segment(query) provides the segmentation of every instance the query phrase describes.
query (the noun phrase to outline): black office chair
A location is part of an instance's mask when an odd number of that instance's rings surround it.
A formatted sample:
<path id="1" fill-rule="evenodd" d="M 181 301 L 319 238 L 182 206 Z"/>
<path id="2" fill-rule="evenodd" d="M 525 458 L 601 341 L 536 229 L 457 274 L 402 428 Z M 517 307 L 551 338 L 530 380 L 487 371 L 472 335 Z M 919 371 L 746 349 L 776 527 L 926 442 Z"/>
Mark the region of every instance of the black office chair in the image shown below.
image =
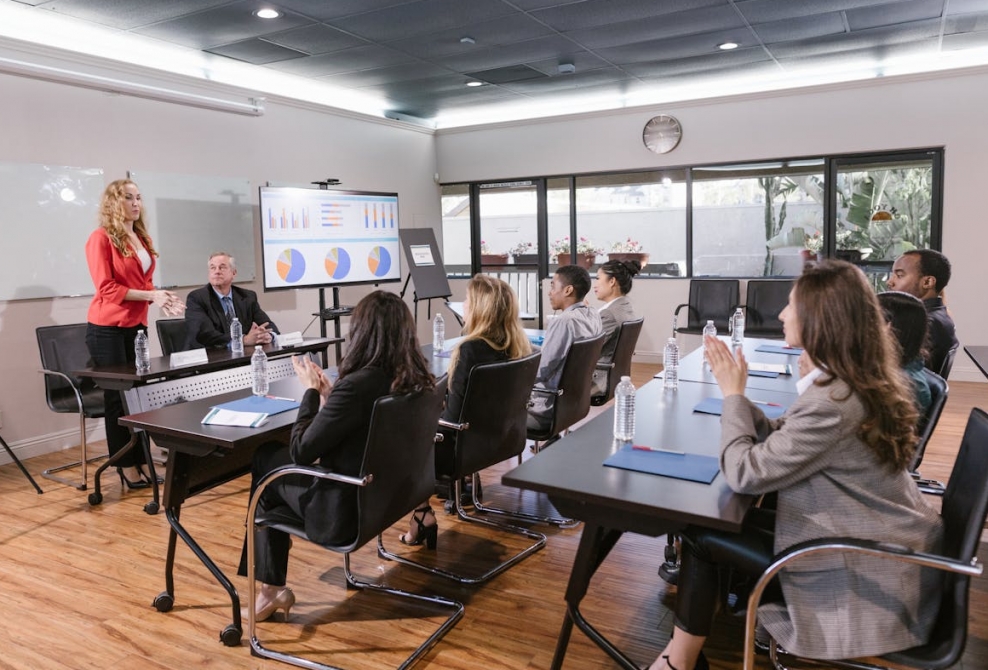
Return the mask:
<path id="1" fill-rule="evenodd" d="M 910 470 L 921 491 L 929 494 L 943 496 L 946 486 L 941 482 L 922 478 L 918 470 L 923 458 L 926 446 L 934 431 L 948 399 L 949 387 L 946 381 L 940 376 L 925 368 L 923 371 L 929 386 L 931 394 L 931 403 L 925 414 L 921 416 L 917 428 L 918 440 L 914 457 Z"/>
<path id="2" fill-rule="evenodd" d="M 674 333 L 701 334 L 707 320 L 713 320 L 719 332 L 727 332 L 729 320 L 739 303 L 739 281 L 726 279 L 694 279 L 690 281 L 689 302 L 677 306 L 674 313 Z M 677 325 L 679 314 L 683 307 L 687 307 L 687 324 L 684 328 Z"/>
<path id="3" fill-rule="evenodd" d="M 944 526 L 943 550 L 941 555 L 927 554 L 896 546 L 864 539 L 844 538 L 824 538 L 798 544 L 781 553 L 758 580 L 750 595 L 747 613 L 744 664 L 744 670 L 755 670 L 754 643 L 757 609 L 763 590 L 779 571 L 790 563 L 803 557 L 828 553 L 857 553 L 911 563 L 943 571 L 942 597 L 934 629 L 927 643 L 913 648 L 883 655 L 880 659 L 902 666 L 935 670 L 951 667 L 959 660 L 966 644 L 970 577 L 983 574 L 983 566 L 977 561 L 976 554 L 988 511 L 988 414 L 976 408 L 971 411 L 960 449 L 944 494 L 941 515 Z M 773 664 L 779 655 L 792 656 L 780 651 L 774 641 L 768 645 Z M 856 662 L 842 667 L 877 668 L 884 666 Z"/>
<path id="4" fill-rule="evenodd" d="M 946 355 L 939 371 L 939 376 L 945 380 L 949 378 L 949 375 L 953 365 L 957 350 L 960 345 L 956 345 L 948 350 L 947 355 Z"/>
<path id="5" fill-rule="evenodd" d="M 75 377 L 71 372 L 91 366 L 91 358 L 85 341 L 87 324 L 78 324 L 37 327 L 36 333 L 45 380 L 46 400 L 49 407 L 53 412 L 79 414 L 82 460 L 44 470 L 41 475 L 51 480 L 70 485 L 80 490 L 86 490 L 88 483 L 87 464 L 107 458 L 106 454 L 88 459 L 87 450 L 86 419 L 103 418 L 105 413 L 103 390 L 98 388 L 91 380 Z M 53 474 L 81 466 L 81 484 Z"/>
<path id="6" fill-rule="evenodd" d="M 793 279 L 770 279 L 768 280 L 751 280 L 747 281 L 745 312 L 746 316 L 745 329 L 745 336 L 773 339 L 783 339 L 783 326 L 778 316 L 788 303 L 788 297 L 793 285 Z"/>
<path id="7" fill-rule="evenodd" d="M 458 423 L 440 421 L 440 425 L 457 431 L 453 447 L 453 470 L 449 473 L 437 473 L 454 481 L 454 495 L 446 502 L 463 521 L 480 524 L 536 540 L 532 544 L 478 576 L 464 576 L 454 572 L 415 561 L 386 551 L 380 537 L 378 550 L 381 557 L 419 568 L 464 584 L 476 584 L 484 582 L 513 566 L 545 545 L 545 535 L 514 526 L 499 523 L 467 513 L 462 504 L 462 478 L 472 475 L 475 512 L 503 513 L 500 509 L 483 507 L 479 492 L 479 471 L 519 455 L 524 451 L 526 436 L 527 404 L 542 355 L 537 352 L 526 357 L 511 361 L 478 365 L 471 368 Z"/>
<path id="8" fill-rule="evenodd" d="M 527 438 L 537 443 L 546 441 L 555 437 L 589 414 L 592 374 L 600 355 L 604 340 L 604 334 L 595 337 L 574 341 L 566 357 L 557 389 L 532 388 L 534 394 L 554 397 L 549 426 L 542 430 L 528 430 Z"/>
<path id="9" fill-rule="evenodd" d="M 598 361 L 596 368 L 598 374 L 602 373 L 607 375 L 607 386 L 605 394 L 591 397 L 591 405 L 599 406 L 604 404 L 614 397 L 614 391 L 622 376 L 630 375 L 632 357 L 643 325 L 643 318 L 619 323 L 613 355 L 610 363 L 602 363 Z"/>
<path id="10" fill-rule="evenodd" d="M 358 477 L 348 477 L 314 466 L 285 466 L 274 471 L 260 481 L 250 501 L 247 519 L 254 520 L 248 531 L 248 633 L 252 654 L 308 668 L 330 668 L 334 667 L 286 653 L 265 648 L 256 636 L 256 624 L 253 604 L 256 600 L 254 531 L 260 526 L 274 528 L 307 540 L 303 522 L 287 505 L 257 514 L 259 497 L 271 482 L 286 475 L 302 474 L 358 487 L 358 532 L 354 541 L 341 545 L 322 545 L 327 549 L 344 554 L 344 573 L 348 586 L 392 595 L 454 610 L 444 622 L 400 667 L 406 668 L 425 653 L 449 631 L 463 615 L 462 603 L 439 597 L 417 595 L 383 585 L 361 581 L 350 572 L 350 554 L 391 527 L 430 496 L 434 486 L 434 447 L 435 429 L 441 412 L 445 389 L 444 379 L 431 392 L 379 398 L 374 405 L 363 463 Z M 307 636 L 311 634 L 308 630 L 300 634 Z"/>
<path id="11" fill-rule="evenodd" d="M 163 356 L 169 356 L 173 353 L 187 350 L 189 347 L 187 321 L 183 318 L 176 319 L 160 319 L 156 321 L 156 327 Z"/>

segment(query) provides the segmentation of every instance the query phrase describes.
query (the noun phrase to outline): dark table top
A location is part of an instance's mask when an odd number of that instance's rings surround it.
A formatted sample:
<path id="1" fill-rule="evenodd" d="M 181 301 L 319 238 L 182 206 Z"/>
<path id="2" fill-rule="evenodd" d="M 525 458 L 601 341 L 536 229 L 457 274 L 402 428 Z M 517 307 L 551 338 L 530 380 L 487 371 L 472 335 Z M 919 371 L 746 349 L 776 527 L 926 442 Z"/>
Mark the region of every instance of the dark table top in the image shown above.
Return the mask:
<path id="1" fill-rule="evenodd" d="M 763 344 L 782 346 L 786 344 L 781 340 L 773 340 L 758 338 L 745 338 L 743 349 L 746 359 L 750 362 L 781 364 L 789 364 L 792 369 L 792 375 L 781 375 L 776 378 L 749 376 L 746 383 L 746 389 L 753 389 L 796 393 L 796 384 L 799 378 L 798 363 L 798 355 L 791 355 L 757 352 L 756 348 Z M 702 345 L 680 360 L 679 382 L 695 382 L 709 384 L 717 384 L 713 374 L 703 365 Z M 727 338 L 723 337 L 724 342 L 728 342 Z M 663 377 L 661 372 L 657 377 Z"/>
<path id="2" fill-rule="evenodd" d="M 988 378 L 988 346 L 965 346 L 964 348 L 969 357 L 971 358 L 983 374 Z"/>
<path id="3" fill-rule="evenodd" d="M 503 484 L 547 493 L 561 513 L 585 521 L 593 521 L 604 526 L 652 535 L 667 532 L 670 521 L 683 525 L 690 523 L 736 532 L 754 500 L 752 496 L 736 494 L 730 489 L 720 472 L 710 485 L 603 466 L 603 461 L 621 445 L 613 440 L 613 412 L 611 408 L 502 477 Z M 720 452 L 720 421 L 718 416 L 696 413 L 691 409 L 704 398 L 722 397 L 717 385 L 701 383 L 681 383 L 679 391 L 665 391 L 659 379 L 640 388 L 636 395 L 636 443 L 718 457 Z M 752 398 L 789 405 L 796 399 L 792 393 L 759 390 L 748 394 Z"/>
<path id="4" fill-rule="evenodd" d="M 170 367 L 170 356 L 152 357 L 150 368 L 147 372 L 137 372 L 134 365 L 130 363 L 106 366 L 96 366 L 72 372 L 76 376 L 95 379 L 103 388 L 125 389 L 158 381 L 205 373 L 249 364 L 254 349 L 248 346 L 242 356 L 234 356 L 228 349 L 206 349 L 208 362 Z M 286 347 L 264 345 L 263 349 L 271 360 L 298 353 L 327 351 L 329 345 L 342 340 L 342 338 L 306 338 L 302 344 Z"/>

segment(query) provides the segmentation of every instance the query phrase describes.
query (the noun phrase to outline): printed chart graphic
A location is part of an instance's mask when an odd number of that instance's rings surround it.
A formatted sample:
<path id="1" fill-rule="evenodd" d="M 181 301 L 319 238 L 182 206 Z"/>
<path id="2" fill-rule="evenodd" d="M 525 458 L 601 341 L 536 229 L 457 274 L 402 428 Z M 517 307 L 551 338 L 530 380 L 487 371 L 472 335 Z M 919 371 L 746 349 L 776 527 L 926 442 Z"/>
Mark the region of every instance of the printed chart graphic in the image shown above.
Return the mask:
<path id="1" fill-rule="evenodd" d="M 304 257 L 297 249 L 290 248 L 285 250 L 277 257 L 277 271 L 282 280 L 289 283 L 296 283 L 302 278 L 305 272 L 306 265 Z"/>
<path id="2" fill-rule="evenodd" d="M 343 279 L 350 273 L 351 261 L 349 255 L 343 248 L 335 247 L 330 249 L 325 259 L 325 266 L 327 274 L 334 279 L 339 280 Z"/>
<path id="3" fill-rule="evenodd" d="M 400 280 L 399 210 L 397 194 L 283 187 L 260 187 L 260 222 L 265 289 L 316 287 L 344 284 L 375 283 Z"/>
<path id="4" fill-rule="evenodd" d="M 383 277 L 387 275 L 391 267 L 391 256 L 387 249 L 381 246 L 377 246 L 372 249 L 368 258 L 368 266 L 371 272 L 377 277 Z"/>

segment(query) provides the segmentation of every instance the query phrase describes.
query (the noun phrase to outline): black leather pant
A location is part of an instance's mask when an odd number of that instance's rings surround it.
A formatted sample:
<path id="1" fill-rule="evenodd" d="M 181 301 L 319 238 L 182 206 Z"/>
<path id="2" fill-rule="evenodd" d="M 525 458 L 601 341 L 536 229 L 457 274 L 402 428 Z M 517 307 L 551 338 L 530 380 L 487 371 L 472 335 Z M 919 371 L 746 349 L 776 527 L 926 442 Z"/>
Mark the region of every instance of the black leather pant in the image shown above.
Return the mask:
<path id="1" fill-rule="evenodd" d="M 726 569 L 733 569 L 733 574 L 757 579 L 771 563 L 774 555 L 774 511 L 754 509 L 747 515 L 742 533 L 731 533 L 690 526 L 684 530 L 675 619 L 676 626 L 693 635 L 709 637 L 718 601 L 723 593 L 722 582 L 726 577 Z M 774 581 L 765 591 L 761 602 L 782 601 L 782 594 L 778 582 Z"/>

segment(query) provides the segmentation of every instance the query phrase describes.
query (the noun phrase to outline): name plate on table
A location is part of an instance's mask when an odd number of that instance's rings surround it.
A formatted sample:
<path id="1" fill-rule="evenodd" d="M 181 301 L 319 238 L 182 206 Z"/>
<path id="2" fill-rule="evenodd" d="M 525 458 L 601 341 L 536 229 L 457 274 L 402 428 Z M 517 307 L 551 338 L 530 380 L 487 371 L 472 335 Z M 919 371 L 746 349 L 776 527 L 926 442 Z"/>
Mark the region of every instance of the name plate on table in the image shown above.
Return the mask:
<path id="1" fill-rule="evenodd" d="M 792 375 L 792 367 L 790 364 L 773 363 L 748 362 L 748 371 L 750 376 L 754 372 L 767 375 L 772 375 L 776 377 L 780 375 Z"/>
<path id="2" fill-rule="evenodd" d="M 303 339 L 301 331 L 294 331 L 289 333 L 277 334 L 277 344 L 282 348 L 295 346 L 303 343 Z"/>
<path id="3" fill-rule="evenodd" d="M 172 353 L 169 360 L 169 366 L 172 368 L 208 362 L 208 356 L 205 348 L 201 348 L 192 350 Z"/>

